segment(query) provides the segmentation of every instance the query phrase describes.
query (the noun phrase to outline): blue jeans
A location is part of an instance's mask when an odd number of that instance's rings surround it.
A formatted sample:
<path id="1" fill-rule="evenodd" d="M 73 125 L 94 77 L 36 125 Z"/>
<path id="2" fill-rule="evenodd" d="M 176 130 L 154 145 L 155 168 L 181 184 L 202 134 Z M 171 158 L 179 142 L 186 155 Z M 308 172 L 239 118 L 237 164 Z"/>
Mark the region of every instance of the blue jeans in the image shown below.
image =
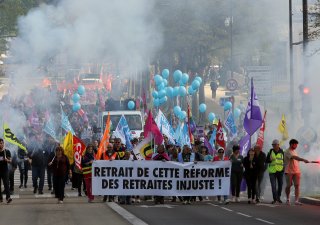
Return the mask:
<path id="1" fill-rule="evenodd" d="M 45 167 L 38 167 L 32 166 L 32 176 L 33 186 L 34 188 L 40 190 L 38 191 L 43 191 L 45 175 Z M 38 183 L 38 177 L 39 179 L 39 186 Z"/>
<path id="2" fill-rule="evenodd" d="M 283 171 L 279 172 L 273 173 L 269 173 L 270 180 L 271 184 L 273 199 L 275 201 L 279 201 L 281 196 L 282 189 L 283 183 Z"/>

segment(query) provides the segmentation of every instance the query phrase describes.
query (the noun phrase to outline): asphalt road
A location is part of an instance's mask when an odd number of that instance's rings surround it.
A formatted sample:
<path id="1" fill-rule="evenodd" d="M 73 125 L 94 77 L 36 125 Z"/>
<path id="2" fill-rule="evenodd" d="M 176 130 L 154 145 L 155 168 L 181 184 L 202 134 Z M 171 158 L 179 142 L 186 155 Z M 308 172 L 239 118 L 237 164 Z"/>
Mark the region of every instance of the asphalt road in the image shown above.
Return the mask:
<path id="1" fill-rule="evenodd" d="M 306 205 L 300 206 L 275 205 L 267 204 L 250 205 L 245 202 L 238 203 L 234 203 L 227 205 L 220 205 L 212 201 L 206 202 L 196 203 L 192 205 L 170 204 L 161 206 L 157 205 L 148 204 L 137 206 L 125 206 L 125 209 L 142 220 L 147 224 L 158 225 L 206 225 L 217 224 L 222 225 L 241 224 L 252 225 L 275 224 L 284 224 L 297 225 L 303 224 L 314 225 L 319 224 L 320 215 L 319 210 L 320 210 L 319 206 Z"/>

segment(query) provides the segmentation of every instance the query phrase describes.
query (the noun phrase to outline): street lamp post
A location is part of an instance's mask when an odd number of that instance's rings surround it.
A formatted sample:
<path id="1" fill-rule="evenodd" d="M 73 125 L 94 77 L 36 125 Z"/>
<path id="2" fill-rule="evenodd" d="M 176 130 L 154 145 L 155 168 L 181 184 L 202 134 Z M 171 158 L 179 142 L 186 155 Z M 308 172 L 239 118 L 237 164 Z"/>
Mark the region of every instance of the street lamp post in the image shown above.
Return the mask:
<path id="1" fill-rule="evenodd" d="M 232 29 L 232 17 L 227 17 L 225 20 L 225 26 L 228 27 L 229 27 L 230 37 L 229 36 L 230 40 L 230 68 L 231 78 L 233 78 L 233 46 Z"/>

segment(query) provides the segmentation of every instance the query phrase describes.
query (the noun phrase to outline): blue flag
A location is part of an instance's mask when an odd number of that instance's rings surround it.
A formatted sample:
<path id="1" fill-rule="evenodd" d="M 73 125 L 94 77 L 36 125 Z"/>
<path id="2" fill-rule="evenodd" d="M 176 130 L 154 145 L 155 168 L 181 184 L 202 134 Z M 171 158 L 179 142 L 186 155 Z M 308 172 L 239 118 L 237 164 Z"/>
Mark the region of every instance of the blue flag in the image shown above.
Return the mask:
<path id="1" fill-rule="evenodd" d="M 253 84 L 253 80 L 251 77 L 251 97 L 248 103 L 244 120 L 244 128 L 249 135 L 251 136 L 261 127 L 262 123 L 262 116 L 258 100 L 257 96 L 255 93 Z"/>
<path id="2" fill-rule="evenodd" d="M 234 119 L 233 115 L 231 110 L 230 110 L 225 121 L 224 125 L 228 131 L 230 135 L 231 139 L 231 140 L 235 138 L 237 135 L 237 129 Z"/>
<path id="3" fill-rule="evenodd" d="M 58 141 L 58 139 L 56 135 L 56 131 L 55 129 L 54 122 L 51 116 L 49 116 L 49 118 L 43 130 L 44 132 L 48 134 L 54 139 L 57 141 Z"/>
<path id="4" fill-rule="evenodd" d="M 175 144 L 175 138 L 174 140 L 175 133 L 172 127 L 168 121 L 165 116 L 159 108 L 159 112 L 156 118 L 155 117 L 155 121 L 157 125 L 160 130 L 160 132 L 168 137 L 168 139 L 169 143 L 174 144 Z"/>
<path id="5" fill-rule="evenodd" d="M 175 137 L 174 135 L 177 144 L 181 147 L 185 146 L 183 145 L 189 145 L 187 146 L 191 147 L 190 136 L 189 138 L 188 132 L 188 128 L 186 123 L 179 123 L 179 124 L 176 129 L 175 133 Z"/>
<path id="6" fill-rule="evenodd" d="M 66 132 L 70 131 L 74 136 L 75 134 L 75 133 L 68 119 L 68 116 L 66 116 L 62 108 L 61 109 L 61 126 Z"/>
<path id="7" fill-rule="evenodd" d="M 130 150 L 134 148 L 133 147 L 131 143 L 132 136 L 127 122 L 124 116 L 122 115 L 116 128 L 114 132 L 113 133 L 114 136 L 121 139 L 122 143 L 125 143 L 126 147 Z"/>
<path id="8" fill-rule="evenodd" d="M 217 129 L 215 128 L 213 131 L 209 140 L 210 145 L 213 146 L 213 149 L 215 145 L 216 133 Z"/>

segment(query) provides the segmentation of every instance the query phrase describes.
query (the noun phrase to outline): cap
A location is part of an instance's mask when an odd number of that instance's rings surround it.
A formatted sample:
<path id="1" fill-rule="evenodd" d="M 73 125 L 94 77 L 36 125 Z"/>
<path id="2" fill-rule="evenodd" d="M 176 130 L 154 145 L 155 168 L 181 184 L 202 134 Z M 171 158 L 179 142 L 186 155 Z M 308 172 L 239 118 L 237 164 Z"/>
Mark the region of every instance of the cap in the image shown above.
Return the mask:
<path id="1" fill-rule="evenodd" d="M 272 145 L 278 145 L 279 144 L 279 140 L 275 139 L 272 141 Z"/>

